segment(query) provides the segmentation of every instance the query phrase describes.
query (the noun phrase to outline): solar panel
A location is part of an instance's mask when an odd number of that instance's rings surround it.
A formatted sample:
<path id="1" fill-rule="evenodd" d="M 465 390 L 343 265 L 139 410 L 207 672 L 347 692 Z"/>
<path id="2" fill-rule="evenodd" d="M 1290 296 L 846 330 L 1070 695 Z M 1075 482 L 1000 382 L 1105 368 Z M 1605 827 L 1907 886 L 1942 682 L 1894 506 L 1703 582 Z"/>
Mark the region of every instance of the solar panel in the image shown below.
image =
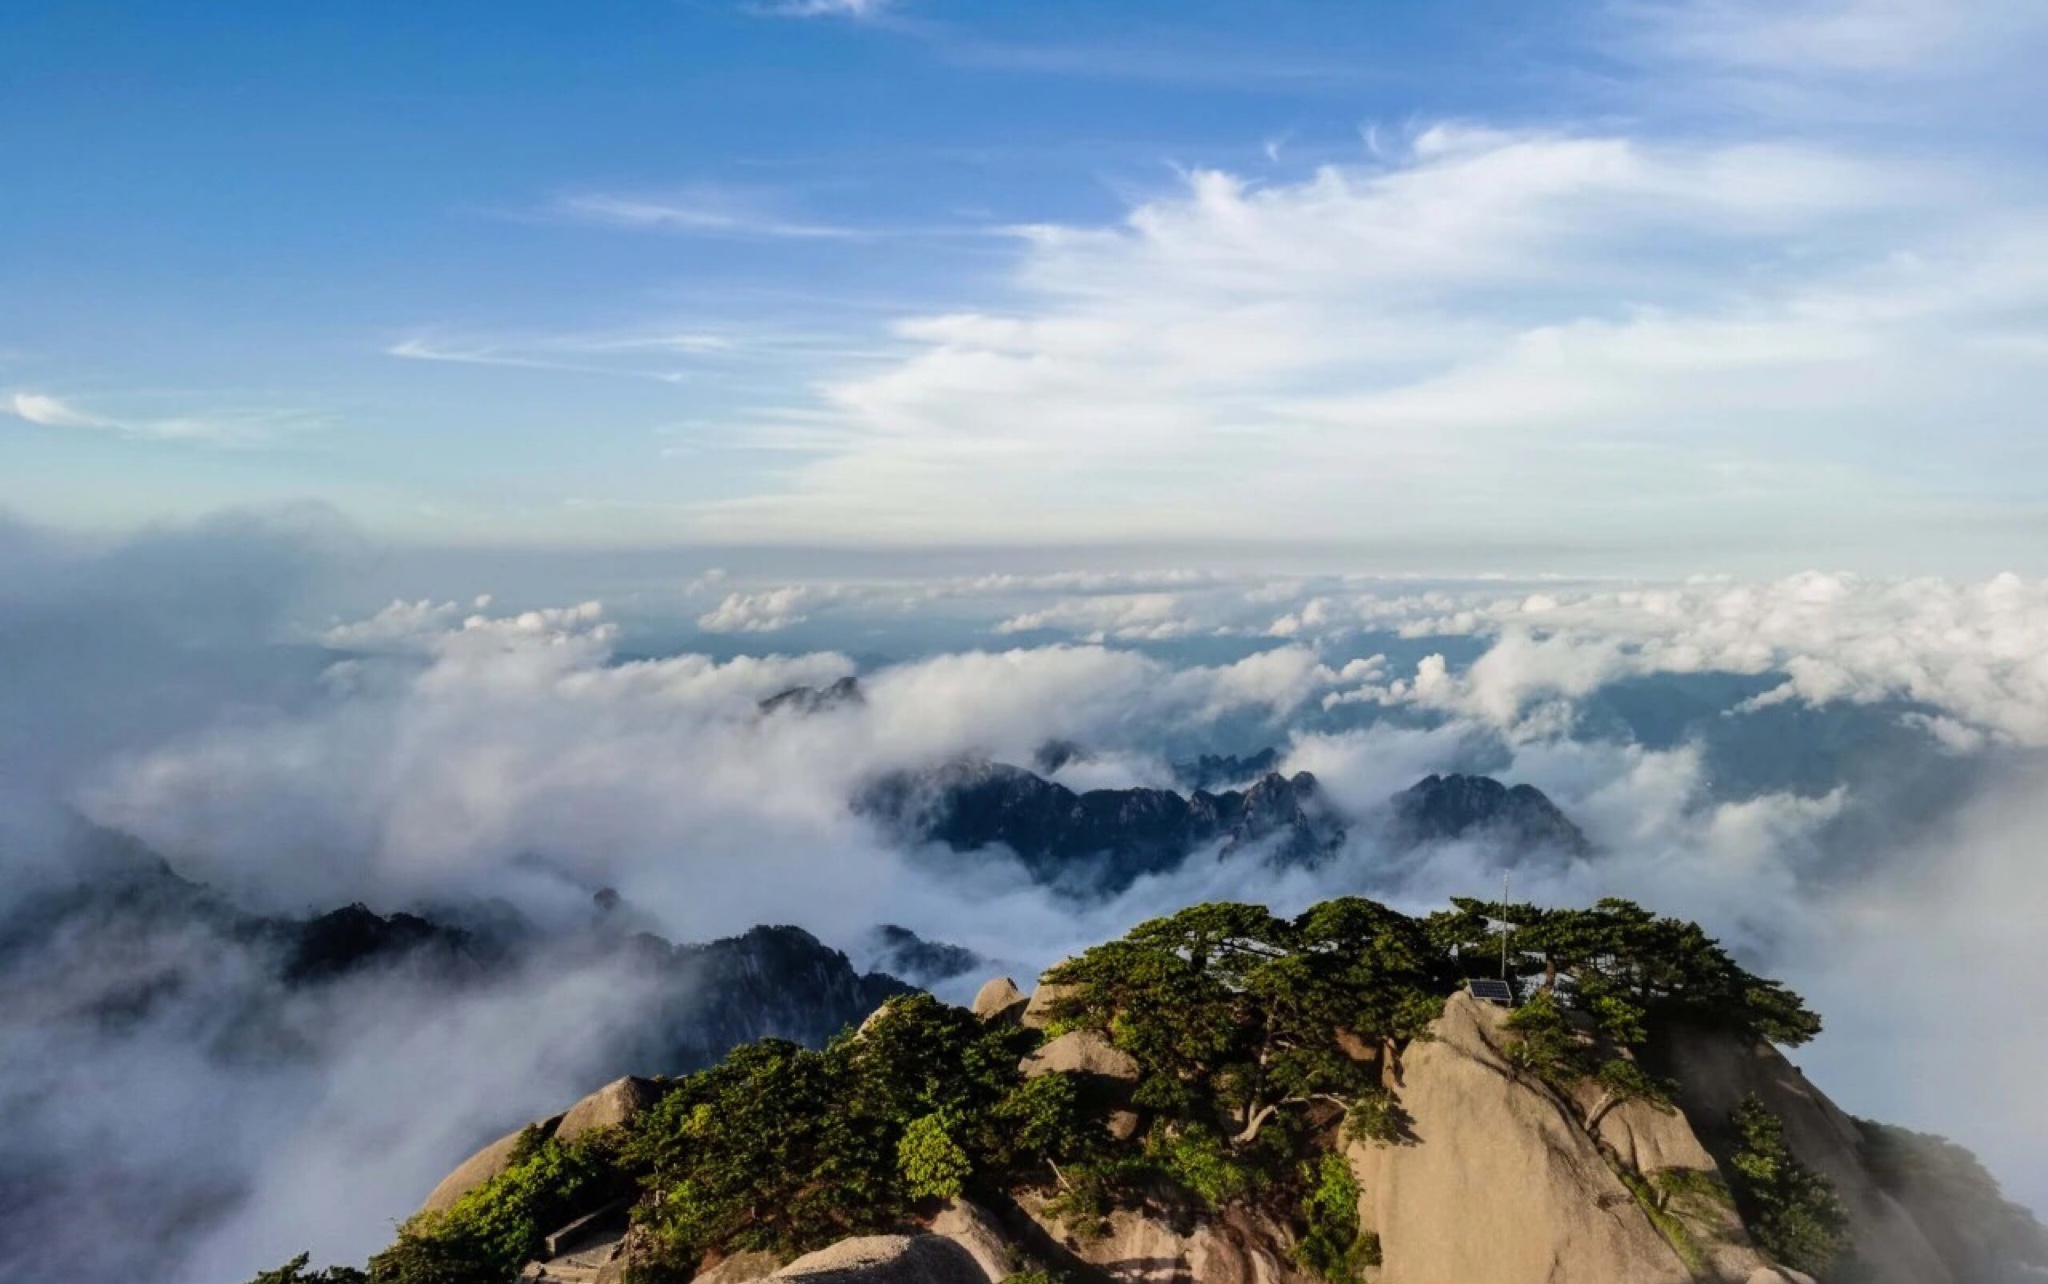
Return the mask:
<path id="1" fill-rule="evenodd" d="M 1503 980 L 1491 978 L 1475 978 L 1467 981 L 1469 990 L 1475 998 L 1503 1006 L 1512 1006 L 1514 996 L 1512 988 Z"/>

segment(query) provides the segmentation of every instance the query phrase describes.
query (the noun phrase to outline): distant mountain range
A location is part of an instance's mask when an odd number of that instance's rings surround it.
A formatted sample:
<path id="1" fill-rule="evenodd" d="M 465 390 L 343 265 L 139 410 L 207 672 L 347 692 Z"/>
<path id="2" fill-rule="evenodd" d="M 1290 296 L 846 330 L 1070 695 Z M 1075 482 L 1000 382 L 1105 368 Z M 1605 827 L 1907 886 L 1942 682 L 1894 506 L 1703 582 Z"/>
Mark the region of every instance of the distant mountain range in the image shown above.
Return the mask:
<path id="1" fill-rule="evenodd" d="M 566 936 L 543 934 L 505 905 L 381 914 L 358 902 L 308 918 L 249 914 L 207 886 L 183 878 L 161 859 L 125 842 L 112 841 L 92 882 L 32 898 L 0 924 L 0 958 L 24 956 L 57 942 L 132 939 L 162 928 L 202 930 L 225 946 L 244 946 L 287 995 L 376 971 L 401 970 L 417 981 L 454 988 L 487 985 L 530 967 L 608 961 L 652 982 L 657 1001 L 634 1035 L 633 1061 L 661 1073 L 680 1073 L 712 1063 L 737 1044 L 772 1036 L 818 1046 L 891 996 L 914 987 L 884 972 L 860 972 L 845 956 L 797 926 L 764 926 L 709 943 L 677 945 L 633 926 L 614 893 L 599 892 L 588 927 Z M 188 983 L 174 957 L 159 974 L 135 979 L 100 1001 L 110 1016 L 139 1017 L 159 998 L 178 994 Z M 262 1029 L 267 992 L 259 987 L 244 994 L 253 1028 Z M 936 957 L 952 947 L 917 942 Z M 961 950 L 960 971 L 980 960 Z"/>

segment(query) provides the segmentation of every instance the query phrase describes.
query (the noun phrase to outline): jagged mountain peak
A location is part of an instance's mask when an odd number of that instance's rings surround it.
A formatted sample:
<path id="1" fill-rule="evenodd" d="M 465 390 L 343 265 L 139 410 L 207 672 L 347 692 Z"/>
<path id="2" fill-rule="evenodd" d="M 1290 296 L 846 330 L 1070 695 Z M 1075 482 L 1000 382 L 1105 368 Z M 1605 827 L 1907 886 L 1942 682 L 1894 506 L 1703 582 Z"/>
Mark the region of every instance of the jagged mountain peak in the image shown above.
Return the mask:
<path id="1" fill-rule="evenodd" d="M 1508 785 L 1486 775 L 1432 774 L 1390 799 L 1393 832 L 1398 842 L 1410 845 L 1469 838 L 1488 839 L 1523 850 L 1545 850 L 1584 857 L 1593 850 L 1587 837 L 1542 791 L 1526 783 Z"/>

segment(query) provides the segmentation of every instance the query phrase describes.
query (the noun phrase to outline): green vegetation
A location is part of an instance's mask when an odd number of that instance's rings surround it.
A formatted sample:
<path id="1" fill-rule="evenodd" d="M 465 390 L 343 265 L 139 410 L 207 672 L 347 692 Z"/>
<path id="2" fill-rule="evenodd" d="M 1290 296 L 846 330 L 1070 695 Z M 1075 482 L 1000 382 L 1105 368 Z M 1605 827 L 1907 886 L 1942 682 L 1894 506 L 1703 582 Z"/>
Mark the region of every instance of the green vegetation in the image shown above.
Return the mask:
<path id="1" fill-rule="evenodd" d="M 1846 1214 L 1829 1181 L 1798 1163 L 1785 1143 L 1782 1122 L 1753 1095 L 1736 1107 L 1730 1122 L 1740 1145 L 1730 1160 L 1736 1201 L 1758 1246 L 1785 1265 L 1823 1279 L 1846 1250 Z"/>
<path id="2" fill-rule="evenodd" d="M 958 1194 L 975 1184 L 1043 1180 L 1055 1164 L 1084 1157 L 1103 1135 L 1069 1085 L 1045 1087 L 1023 1081 L 1016 1063 L 1037 1041 L 1030 1031 L 984 1026 L 969 1013 L 921 994 L 892 1000 L 881 1018 L 819 1052 L 772 1040 L 739 1049 L 718 1067 L 683 1080 L 633 1126 L 626 1153 L 653 1199 L 642 1204 L 639 1217 L 651 1243 L 650 1275 L 683 1278 L 709 1250 L 807 1251 L 846 1236 L 888 1229 L 905 1221 L 919 1201 Z"/>
<path id="3" fill-rule="evenodd" d="M 951 1197 L 994 1198 L 1032 1188 L 1079 1234 L 1100 1233 L 1117 1207 L 1248 1209 L 1294 1228 L 1301 1265 L 1332 1284 L 1348 1284 L 1379 1259 L 1378 1240 L 1358 1226 L 1359 1189 L 1341 1144 L 1411 1145 L 1408 1121 L 1392 1092 L 1406 1048 L 1427 1035 L 1470 960 L 1499 957 L 1478 901 L 1420 920 L 1360 898 L 1338 898 L 1286 919 L 1258 906 L 1210 903 L 1151 921 L 1058 967 L 1047 979 L 1070 988 L 1052 1007 L 1053 1030 L 1099 1029 L 1138 1066 L 1128 1094 L 1085 1076 L 1052 1072 L 1026 1080 L 1018 1063 L 1050 1035 L 978 1019 L 921 993 L 898 998 L 862 1028 L 817 1051 L 772 1038 L 736 1049 L 718 1066 L 669 1083 L 662 1098 L 626 1126 L 563 1144 L 532 1130 L 507 1171 L 442 1213 L 416 1216 L 371 1264 L 368 1284 L 503 1284 L 550 1230 L 622 1197 L 634 1197 L 635 1278 L 648 1284 L 687 1280 L 706 1256 L 753 1250 L 795 1255 L 851 1235 L 905 1228 Z M 1588 1081 L 1598 1086 L 1584 1125 L 1624 1101 L 1666 1099 L 1629 1053 L 1674 1021 L 1799 1042 L 1819 1027 L 1794 994 L 1741 970 L 1704 934 L 1618 900 L 1585 911 L 1509 910 L 1521 925 L 1508 942 L 1530 1000 L 1512 1016 L 1516 1069 L 1578 1101 Z M 1784 1165 L 1747 1181 L 1744 1196 L 1797 1239 L 1789 1209 L 1813 1210 L 1785 1188 Z M 1691 1193 L 1637 1178 L 1645 1209 L 1677 1226 Z M 351 1277 L 306 1275 L 302 1258 L 260 1284 L 357 1284 Z M 1135 1110 L 1138 1126 L 1112 1135 L 1104 1124 L 1113 1110 Z"/>
<path id="4" fill-rule="evenodd" d="M 617 1135 L 600 1131 L 566 1145 L 531 1130 L 514 1149 L 513 1161 L 504 1173 L 470 1192 L 445 1212 L 419 1214 L 402 1226 L 397 1242 L 370 1261 L 369 1284 L 498 1284 L 534 1255 L 547 1233 L 584 1212 L 630 1192 L 631 1185 L 618 1170 Z"/>
<path id="5" fill-rule="evenodd" d="M 945 1199 L 958 1196 L 972 1170 L 971 1159 L 951 1135 L 959 1127 L 954 1117 L 943 1110 L 914 1119 L 906 1128 L 898 1144 L 898 1168 L 906 1191 L 912 1199 Z"/>
<path id="6" fill-rule="evenodd" d="M 1451 959 L 1433 945 L 1422 923 L 1359 897 L 1321 903 L 1293 920 L 1279 919 L 1260 906 L 1207 904 L 1140 925 L 1121 940 L 1096 947 L 1050 973 L 1049 980 L 1076 988 L 1053 1011 L 1063 1021 L 1107 1029 L 1118 1046 L 1133 1054 L 1144 1073 L 1134 1100 L 1175 1125 L 1227 1128 L 1233 1147 L 1250 1147 L 1276 1118 L 1348 1113 L 1364 1100 L 1384 1116 L 1378 1096 L 1386 1063 L 1438 1015 L 1457 978 Z"/>
<path id="7" fill-rule="evenodd" d="M 1603 899 L 1590 909 L 1545 909 L 1524 903 L 1502 907 L 1471 898 L 1453 898 L 1453 910 L 1430 916 L 1429 931 L 1439 944 L 1463 957 L 1498 958 L 1502 941 L 1488 927 L 1498 914 L 1514 925 L 1506 940 L 1512 969 L 1524 989 L 1551 994 L 1592 1017 L 1599 1032 L 1615 1044 L 1634 1047 L 1651 1038 L 1657 1029 L 1678 1025 L 1730 1030 L 1790 1047 L 1805 1043 L 1820 1032 L 1821 1023 L 1797 995 L 1778 983 L 1749 973 L 1696 924 L 1660 917 L 1626 900 Z"/>
<path id="8" fill-rule="evenodd" d="M 1304 1168 L 1302 1175 L 1307 1189 L 1301 1207 L 1304 1229 L 1295 1249 L 1296 1260 L 1305 1269 L 1333 1284 L 1347 1284 L 1360 1278 L 1365 1267 L 1379 1265 L 1379 1242 L 1376 1236 L 1361 1232 L 1357 1213 L 1361 1190 L 1347 1160 L 1338 1153 L 1328 1152 Z"/>
<path id="9" fill-rule="evenodd" d="M 259 1273 L 249 1284 L 366 1284 L 367 1277 L 363 1271 L 350 1267 L 330 1266 L 318 1271 L 308 1269 L 310 1254 L 302 1253 L 280 1267 Z"/>

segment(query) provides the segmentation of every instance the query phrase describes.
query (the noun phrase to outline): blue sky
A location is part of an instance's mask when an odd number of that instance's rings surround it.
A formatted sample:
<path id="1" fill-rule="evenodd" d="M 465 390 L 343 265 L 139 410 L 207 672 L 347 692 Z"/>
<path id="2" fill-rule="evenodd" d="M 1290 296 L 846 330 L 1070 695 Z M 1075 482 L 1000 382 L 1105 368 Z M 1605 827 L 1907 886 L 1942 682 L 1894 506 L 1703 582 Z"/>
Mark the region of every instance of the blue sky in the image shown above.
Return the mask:
<path id="1" fill-rule="evenodd" d="M 2019 0 L 1694 0 L 1633 4 L 815 2 L 201 6 L 155 3 L 10 6 L 1 16 L 0 507 L 53 526 L 100 531 L 231 507 L 323 501 L 385 540 L 437 546 L 1323 546 L 1386 569 L 1436 550 L 1709 567 L 1815 561 L 1884 570 L 2037 570 L 2048 522 L 2048 233 L 2035 76 L 2048 20 Z"/>

